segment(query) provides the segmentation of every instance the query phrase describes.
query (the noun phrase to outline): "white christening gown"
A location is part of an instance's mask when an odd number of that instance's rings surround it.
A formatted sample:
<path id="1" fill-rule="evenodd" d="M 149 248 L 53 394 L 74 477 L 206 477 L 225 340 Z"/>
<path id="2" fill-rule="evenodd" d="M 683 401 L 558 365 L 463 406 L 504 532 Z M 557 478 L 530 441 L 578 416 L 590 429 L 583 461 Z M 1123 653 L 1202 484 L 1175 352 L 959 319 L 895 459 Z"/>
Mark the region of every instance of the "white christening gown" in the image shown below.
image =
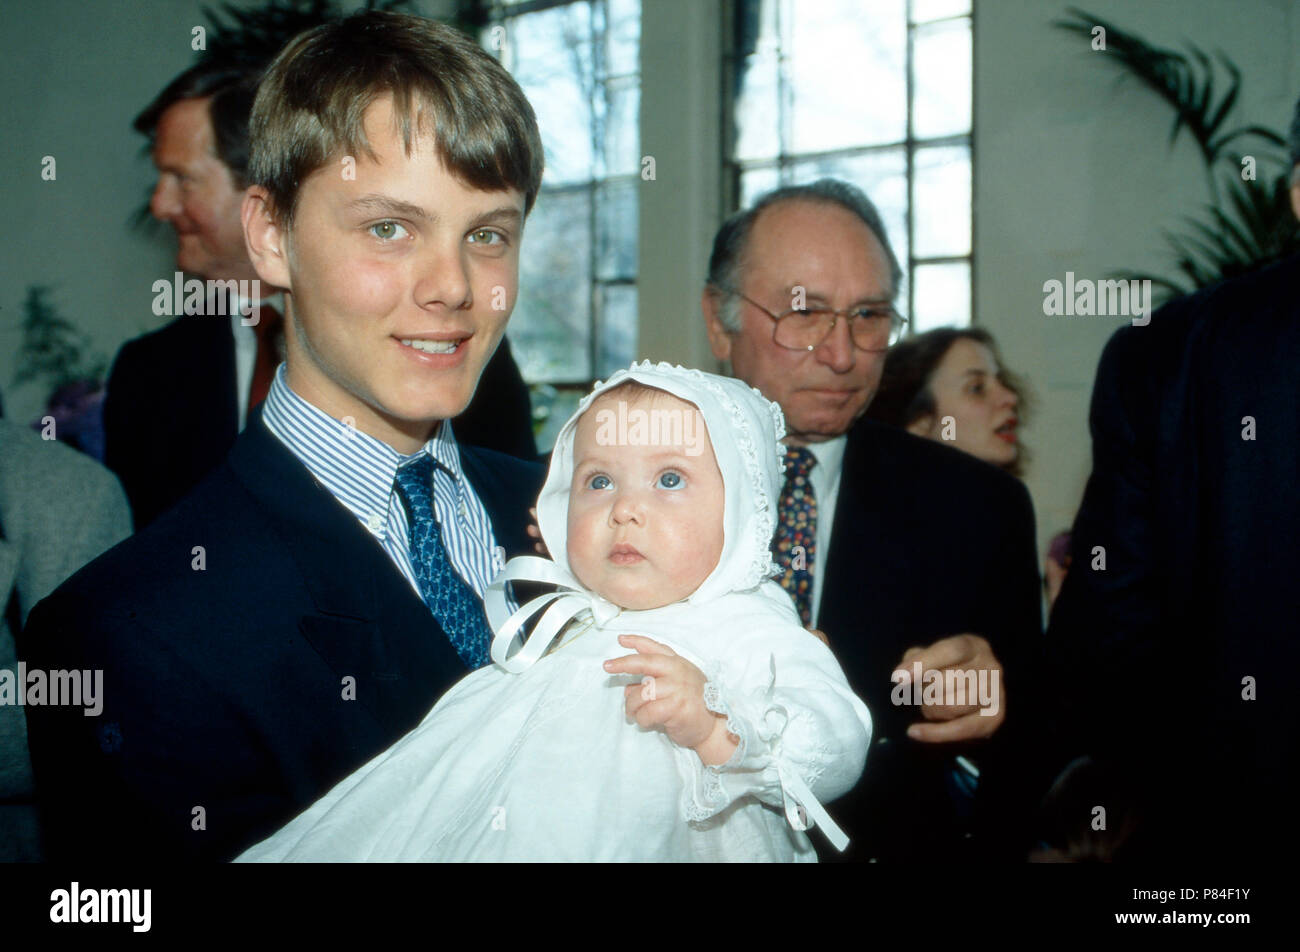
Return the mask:
<path id="1" fill-rule="evenodd" d="M 643 612 L 624 612 L 602 625 L 592 624 L 518 675 L 494 665 L 469 674 L 448 692 L 414 731 L 343 781 L 287 826 L 239 857 L 247 861 L 816 861 L 808 835 L 793 828 L 811 798 L 824 803 L 850 789 L 861 774 L 870 737 L 870 716 L 851 692 L 830 650 L 799 626 L 789 599 L 774 582 L 754 592 L 725 595 L 704 609 L 684 604 Z M 605 673 L 601 662 L 632 653 L 616 641 L 624 633 L 647 635 L 692 661 L 710 678 L 705 699 L 742 741 L 729 763 L 706 768 L 694 751 L 676 747 L 661 731 L 643 729 L 625 717 L 623 686 L 638 679 Z"/>
<path id="2" fill-rule="evenodd" d="M 816 860 L 805 827 L 815 823 L 839 846 L 843 837 L 821 806 L 851 788 L 862 772 L 871 732 L 870 714 L 850 689 L 830 650 L 802 628 L 790 598 L 774 581 L 770 549 L 784 467 L 782 411 L 743 382 L 647 361 L 598 383 L 558 434 L 548 476 L 538 501 L 538 526 L 554 561 L 527 556 L 512 559 L 484 596 L 496 664 L 467 675 L 444 696 L 415 730 L 345 779 L 286 827 L 241 855 L 241 860 L 438 860 L 629 861 Z M 724 548 L 711 574 L 684 601 L 648 611 L 623 611 L 583 588 L 567 565 L 567 515 L 576 424 L 598 395 L 630 379 L 673 394 L 699 407 L 724 482 Z M 633 653 L 616 642 L 619 634 L 641 634 L 670 647 L 705 673 L 705 705 L 723 716 L 741 742 L 727 764 L 706 768 L 694 751 L 677 747 L 659 730 L 644 730 L 626 718 L 623 686 L 639 679 L 605 673 L 602 662 Z M 559 588 L 511 612 L 504 591 L 511 578 L 550 582 Z M 541 654 L 570 617 L 580 622 L 550 654 Z M 543 612 L 530 638 L 521 639 L 520 627 L 534 611 Z"/>

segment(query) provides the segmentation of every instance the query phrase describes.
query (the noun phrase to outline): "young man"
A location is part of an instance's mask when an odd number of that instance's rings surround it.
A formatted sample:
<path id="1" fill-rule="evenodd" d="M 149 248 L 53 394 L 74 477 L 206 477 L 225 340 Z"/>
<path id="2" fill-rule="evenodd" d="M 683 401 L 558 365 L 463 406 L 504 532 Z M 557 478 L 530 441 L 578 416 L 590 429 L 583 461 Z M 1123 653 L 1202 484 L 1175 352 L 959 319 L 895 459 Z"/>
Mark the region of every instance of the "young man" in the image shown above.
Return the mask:
<path id="1" fill-rule="evenodd" d="M 487 659 L 488 633 L 479 598 L 505 557 L 531 550 L 524 528 L 543 475 L 535 465 L 458 445 L 445 421 L 464 409 L 514 307 L 522 226 L 540 185 L 542 151 L 533 113 L 515 82 L 488 54 L 449 28 L 415 17 L 369 12 L 304 33 L 280 54 L 260 87 L 252 119 L 252 163 L 242 217 L 250 258 L 264 282 L 287 289 L 287 362 L 225 463 L 177 508 L 75 577 L 34 611 L 25 644 L 29 668 L 103 669 L 103 711 L 97 719 L 59 707 L 30 708 L 33 760 L 52 857 L 143 855 L 226 860 L 267 835 L 417 723 L 448 686 Z"/>
<path id="2" fill-rule="evenodd" d="M 171 226 L 177 238 L 176 267 L 188 277 L 263 292 L 255 325 L 241 311 L 241 302 L 217 293 L 195 310 L 122 345 L 109 378 L 105 406 L 106 464 L 118 475 L 128 495 L 136 528 L 143 528 L 182 499 L 225 458 L 252 410 L 266 395 L 282 349 L 280 289 L 263 284 L 249 259 L 241 219 L 242 198 L 249 181 L 249 124 L 258 81 L 270 59 L 249 48 L 237 59 L 228 53 L 203 60 L 178 75 L 135 120 L 135 129 L 148 137 L 158 176 L 149 207 L 154 218 Z M 504 339 L 484 372 L 485 385 L 455 424 L 458 440 L 530 459 L 535 456 L 528 391 Z"/>

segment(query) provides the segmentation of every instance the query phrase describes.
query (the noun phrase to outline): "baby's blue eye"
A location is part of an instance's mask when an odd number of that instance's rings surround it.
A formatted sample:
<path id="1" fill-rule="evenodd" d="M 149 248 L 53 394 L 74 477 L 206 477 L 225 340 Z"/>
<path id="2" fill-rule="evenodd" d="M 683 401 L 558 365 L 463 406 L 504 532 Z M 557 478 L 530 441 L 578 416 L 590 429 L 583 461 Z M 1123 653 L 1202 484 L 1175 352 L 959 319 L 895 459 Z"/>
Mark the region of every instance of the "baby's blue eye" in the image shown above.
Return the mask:
<path id="1" fill-rule="evenodd" d="M 674 471 L 667 471 L 660 476 L 658 483 L 660 488 L 673 490 L 681 488 L 684 484 L 681 474 Z"/>
<path id="2" fill-rule="evenodd" d="M 588 485 L 590 489 L 601 490 L 609 488 L 613 485 L 611 480 L 606 475 L 597 475 L 590 478 Z"/>

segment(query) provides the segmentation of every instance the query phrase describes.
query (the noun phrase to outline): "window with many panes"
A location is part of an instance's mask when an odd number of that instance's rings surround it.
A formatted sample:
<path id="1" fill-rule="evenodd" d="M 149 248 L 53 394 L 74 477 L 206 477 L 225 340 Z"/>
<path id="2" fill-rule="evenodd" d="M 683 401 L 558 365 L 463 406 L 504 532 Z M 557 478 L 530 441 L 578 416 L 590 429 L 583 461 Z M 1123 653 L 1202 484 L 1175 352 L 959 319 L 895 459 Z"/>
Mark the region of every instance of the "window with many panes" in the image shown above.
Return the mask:
<path id="1" fill-rule="evenodd" d="M 728 168 L 735 207 L 746 207 L 763 192 L 832 176 L 858 185 L 878 207 L 905 273 L 898 304 L 913 333 L 944 325 L 968 325 L 971 317 L 971 180 L 972 70 L 971 0 L 732 0 L 726 75 L 730 149 Z"/>
<path id="2" fill-rule="evenodd" d="M 639 181 L 639 78 L 640 0 L 500 0 L 491 4 L 482 42 L 512 73 L 535 109 L 544 146 L 546 167 L 541 192 L 527 222 L 520 263 L 520 294 L 508 330 L 515 358 L 526 381 L 534 387 L 534 402 L 550 423 L 539 436 L 539 446 L 549 447 L 552 434 L 593 381 L 629 364 L 635 355 L 637 312 L 637 185 Z"/>

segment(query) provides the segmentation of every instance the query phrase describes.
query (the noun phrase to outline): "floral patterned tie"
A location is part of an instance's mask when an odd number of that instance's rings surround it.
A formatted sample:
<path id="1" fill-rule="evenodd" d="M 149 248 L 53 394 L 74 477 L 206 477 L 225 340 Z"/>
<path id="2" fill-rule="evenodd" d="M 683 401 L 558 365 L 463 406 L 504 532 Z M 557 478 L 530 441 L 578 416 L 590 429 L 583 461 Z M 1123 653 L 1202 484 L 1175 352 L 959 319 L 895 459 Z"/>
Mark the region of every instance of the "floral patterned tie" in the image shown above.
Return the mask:
<path id="1" fill-rule="evenodd" d="M 490 631 L 481 601 L 467 583 L 457 574 L 446 553 L 432 505 L 432 479 L 435 462 L 429 454 L 423 452 L 416 460 L 399 468 L 396 474 L 396 489 L 406 508 L 410 525 L 410 558 L 423 600 L 468 668 L 472 670 L 482 667 L 489 662 Z"/>
<path id="2" fill-rule="evenodd" d="M 809 474 L 817 460 L 806 447 L 786 447 L 786 472 L 779 503 L 779 516 L 773 543 L 773 554 L 782 572 L 778 578 L 779 583 L 793 598 L 800 617 L 805 626 L 810 625 L 817 511 L 815 496 Z"/>

